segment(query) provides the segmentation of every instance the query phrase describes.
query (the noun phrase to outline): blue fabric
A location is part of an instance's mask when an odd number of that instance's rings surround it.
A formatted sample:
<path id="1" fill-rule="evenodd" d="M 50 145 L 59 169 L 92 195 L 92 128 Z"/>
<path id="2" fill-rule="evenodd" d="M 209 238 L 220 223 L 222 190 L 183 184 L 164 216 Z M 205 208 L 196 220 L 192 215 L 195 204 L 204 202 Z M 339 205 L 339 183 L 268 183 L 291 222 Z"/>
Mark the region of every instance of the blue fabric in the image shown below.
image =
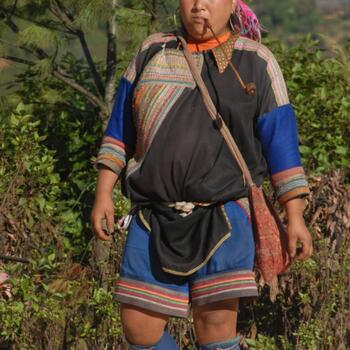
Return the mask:
<path id="1" fill-rule="evenodd" d="M 189 278 L 174 275 L 167 273 L 162 270 L 152 245 L 149 232 L 142 224 L 137 216 L 134 217 L 130 225 L 125 246 L 120 275 L 126 277 L 189 295 L 190 283 L 194 280 L 218 273 L 247 270 L 253 271 L 255 248 L 252 226 L 244 210 L 236 202 L 226 202 L 225 209 L 232 226 L 231 236 L 227 239 L 221 245 L 206 264 Z"/>
<path id="2" fill-rule="evenodd" d="M 267 161 L 269 173 L 272 175 L 291 168 L 301 166 L 301 162 L 298 144 L 297 126 L 294 111 L 291 105 L 288 104 L 277 108 L 270 112 L 258 118 L 256 127 L 260 141 L 262 145 L 264 155 Z"/>
<path id="3" fill-rule="evenodd" d="M 132 111 L 132 102 L 134 87 L 127 79 L 121 78 L 116 98 L 114 104 L 111 116 L 109 120 L 105 135 L 112 137 L 124 143 L 128 147 L 135 145 L 136 135 L 135 128 L 133 124 Z"/>
<path id="4" fill-rule="evenodd" d="M 132 350 L 146 350 L 144 349 L 151 350 L 178 350 L 179 348 L 176 343 L 172 336 L 167 332 L 165 330 L 162 337 L 159 341 L 159 342 L 151 346 L 134 345 L 129 342 L 129 349 Z"/>
<path id="5" fill-rule="evenodd" d="M 233 339 L 221 342 L 205 344 L 200 346 L 200 350 L 240 350 L 239 341 L 240 343 L 240 336 L 238 336 L 234 338 Z"/>

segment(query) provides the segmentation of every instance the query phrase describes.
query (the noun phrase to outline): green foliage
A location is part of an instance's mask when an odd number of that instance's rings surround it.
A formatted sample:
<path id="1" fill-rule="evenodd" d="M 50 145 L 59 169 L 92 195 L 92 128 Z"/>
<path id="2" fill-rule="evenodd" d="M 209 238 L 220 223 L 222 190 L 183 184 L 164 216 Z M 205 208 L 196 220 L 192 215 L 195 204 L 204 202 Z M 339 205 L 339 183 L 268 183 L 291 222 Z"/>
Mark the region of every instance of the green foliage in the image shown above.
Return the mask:
<path id="1" fill-rule="evenodd" d="M 113 302 L 111 293 L 91 282 L 62 280 L 52 278 L 46 281 L 35 282 L 31 276 L 22 273 L 20 277 L 11 279 L 13 297 L 9 300 L 0 299 L 0 343 L 2 347 L 5 342 L 15 344 L 18 349 L 35 349 L 44 348 L 61 349 L 65 346 L 73 350 L 79 344 L 88 344 L 86 348 L 102 348 L 106 342 L 111 343 L 121 335 L 120 328 L 120 321 Z M 104 320 L 108 327 L 98 320 Z"/>
<path id="2" fill-rule="evenodd" d="M 120 323 L 110 291 L 100 287 L 98 282 L 92 278 L 91 270 L 73 262 L 73 255 L 89 248 L 82 237 L 81 214 L 72 204 L 73 199 L 67 198 L 67 183 L 63 181 L 56 171 L 55 153 L 45 145 L 46 138 L 40 135 L 40 119 L 34 117 L 27 112 L 32 108 L 20 104 L 10 116 L 1 115 L 0 132 L 0 172 L 1 176 L 0 189 L 1 206 L 0 221 L 0 229 L 4 240 L 13 240 L 11 252 L 1 250 L 2 254 L 6 253 L 29 258 L 30 264 L 22 266 L 17 264 L 6 264 L 6 270 L 11 277 L 9 281 L 13 297 L 7 300 L 0 295 L 0 347 L 11 344 L 21 349 L 33 349 L 45 348 L 61 349 L 64 345 L 73 347 L 86 341 L 87 348 L 99 348 L 104 344 L 118 340 L 120 336 Z M 125 211 L 125 201 L 119 201 L 116 209 L 118 213 Z M 80 203 L 81 198 L 74 198 L 75 206 Z M 116 278 L 111 278 L 108 284 L 112 286 Z M 92 192 L 92 186 L 87 191 Z M 76 173 L 83 170 L 79 168 Z"/>
<path id="3" fill-rule="evenodd" d="M 36 25 L 30 25 L 20 32 L 18 39 L 18 45 L 24 45 L 33 46 L 35 47 L 40 46 L 45 49 L 54 48 L 59 42 L 59 38 L 57 34 L 50 30 L 44 27 Z"/>
<path id="4" fill-rule="evenodd" d="M 304 34 L 311 31 L 314 31 L 315 27 L 321 20 L 321 16 L 316 5 L 316 1 L 312 0 L 304 1 L 306 0 L 286 0 L 282 1 L 270 0 L 265 0 L 264 2 L 254 1 L 252 5 L 256 12 L 263 26 L 271 35 L 280 37 L 291 41 L 297 35 Z"/>
<path id="5" fill-rule="evenodd" d="M 329 57 L 327 52 L 320 49 L 317 41 L 312 40 L 309 35 L 303 42 L 290 48 L 278 43 L 271 44 L 272 50 L 277 56 L 285 77 L 291 101 L 295 108 L 297 116 L 300 140 L 300 151 L 302 155 L 304 167 L 311 173 L 321 173 L 332 168 L 344 168 L 348 173 L 350 169 L 350 87 L 347 74 L 343 74 L 349 69 L 349 61 L 345 61 L 343 56 L 350 57 L 350 51 L 346 49 L 342 50 L 342 56 L 336 53 L 333 57 Z"/>
<path id="6" fill-rule="evenodd" d="M 332 176 L 325 176 L 314 179 L 311 183 L 312 194 L 305 215 L 306 222 L 311 223 L 311 229 L 314 236 L 314 253 L 312 259 L 302 262 L 294 262 L 289 273 L 280 278 L 280 292 L 275 303 L 269 301 L 268 290 L 262 289 L 260 298 L 252 305 L 245 305 L 241 308 L 240 323 L 240 329 L 249 329 L 249 334 L 258 335 L 246 340 L 248 344 L 258 349 L 316 350 L 321 349 L 347 349 L 350 343 L 348 337 L 350 326 L 348 322 L 350 315 L 350 298 L 349 293 L 350 273 L 349 207 L 350 193 L 339 178 L 339 172 L 334 172 Z"/>
<path id="7" fill-rule="evenodd" d="M 49 253 L 55 249 L 54 243 L 59 244 L 56 234 L 62 230 L 62 226 L 59 217 L 62 210 L 68 204 L 60 199 L 61 191 L 60 178 L 55 169 L 55 153 L 42 144 L 46 137 L 39 134 L 39 127 L 40 121 L 28 114 L 24 105 L 19 105 L 14 113 L 7 117 L 1 114 L 0 137 L 0 152 L 1 156 L 0 171 L 2 179 L 0 183 L 0 198 L 2 198 L 2 211 L 1 215 L 2 230 L 10 223 L 14 234 L 18 235 L 18 230 L 23 233 L 17 239 L 16 249 L 21 256 L 21 250 L 26 246 L 25 255 L 32 258 L 37 258 L 43 252 Z M 66 257 L 72 247 L 68 246 L 62 252 L 62 257 Z M 30 236 L 30 250 L 28 244 L 28 236 Z M 20 243 L 25 244 L 22 248 Z"/>
<path id="8" fill-rule="evenodd" d="M 91 233 L 89 221 L 97 172 L 92 165 L 93 158 L 97 153 L 102 134 L 103 125 L 97 109 L 92 107 L 82 96 L 51 76 L 52 60 L 44 59 L 17 76 L 12 85 L 18 89 L 1 101 L 0 122 L 0 232 L 3 238 L 1 247 L 11 247 L 9 254 L 30 258 L 30 265 L 6 264 L 5 268 L 11 277 L 13 298 L 7 300 L 0 296 L 0 347 L 23 349 L 101 349 L 108 345 L 117 347 L 121 339 L 120 318 L 111 290 L 117 277 L 124 235 L 117 234 L 105 266 L 107 279 L 102 283 L 92 268 Z M 344 329 L 333 330 L 349 316 L 344 277 L 349 275 L 350 262 L 346 244 L 329 258 L 330 240 L 322 239 L 314 245 L 317 253 L 312 261 L 294 265 L 291 280 L 285 280 L 287 294 L 279 296 L 275 304 L 269 302 L 266 294 L 252 306 L 243 309 L 239 324 L 242 331 L 255 327 L 258 336 L 245 339 L 251 349 L 311 350 L 333 345 L 336 339 L 345 339 Z M 321 174 L 330 168 L 350 169 L 349 150 L 350 130 L 349 51 L 345 47 L 332 52 L 322 51 L 317 43 L 309 37 L 292 47 L 287 47 L 277 42 L 270 42 L 269 46 L 276 55 L 286 78 L 291 100 L 297 113 L 303 164 L 309 174 Z M 152 2 L 153 10 L 147 2 L 123 0 L 116 11 L 119 37 L 117 77 L 124 70 L 140 42 L 151 30 L 168 29 L 172 15 L 177 5 L 176 1 Z M 22 1 L 23 13 L 30 14 L 50 27 L 45 38 L 42 26 L 29 28 L 22 34 L 21 43 L 51 47 L 56 37 L 50 37 L 54 23 L 47 20 L 47 1 Z M 99 19 L 105 19 L 107 0 L 95 1 L 82 0 L 75 2 L 63 1 L 76 16 L 75 25 L 94 31 Z M 59 55 L 60 63 L 70 77 L 92 92 L 94 88 L 89 69 L 85 61 L 73 53 Z M 129 208 L 129 204 L 117 187 L 114 192 L 116 216 L 124 214 Z M 278 17 L 292 2 L 279 3 L 273 15 Z M 105 71 L 104 63 L 97 63 L 97 70 L 103 75 Z M 294 9 L 291 19 L 301 15 L 300 9 Z M 157 16 L 150 15 L 155 8 Z M 13 1 L 5 1 L 9 7 Z M 301 21 L 301 30 L 306 23 Z"/>

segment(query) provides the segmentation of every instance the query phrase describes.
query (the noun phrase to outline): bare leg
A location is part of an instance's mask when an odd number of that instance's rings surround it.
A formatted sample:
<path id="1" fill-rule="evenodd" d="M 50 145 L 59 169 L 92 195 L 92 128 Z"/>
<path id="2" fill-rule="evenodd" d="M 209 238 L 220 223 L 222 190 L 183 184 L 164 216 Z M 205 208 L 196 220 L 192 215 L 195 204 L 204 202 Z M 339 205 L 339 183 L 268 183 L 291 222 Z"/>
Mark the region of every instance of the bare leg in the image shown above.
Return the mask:
<path id="1" fill-rule="evenodd" d="M 193 309 L 194 324 L 199 345 L 226 341 L 235 337 L 236 332 L 238 305 L 239 299 L 230 299 L 208 304 L 201 306 L 194 306 Z"/>
<path id="2" fill-rule="evenodd" d="M 164 331 L 165 326 L 168 320 L 168 316 L 166 315 L 147 310 L 128 304 L 121 304 L 121 319 L 123 327 L 124 333 L 128 341 L 134 344 L 141 345 L 152 345 L 158 342 L 162 336 Z"/>

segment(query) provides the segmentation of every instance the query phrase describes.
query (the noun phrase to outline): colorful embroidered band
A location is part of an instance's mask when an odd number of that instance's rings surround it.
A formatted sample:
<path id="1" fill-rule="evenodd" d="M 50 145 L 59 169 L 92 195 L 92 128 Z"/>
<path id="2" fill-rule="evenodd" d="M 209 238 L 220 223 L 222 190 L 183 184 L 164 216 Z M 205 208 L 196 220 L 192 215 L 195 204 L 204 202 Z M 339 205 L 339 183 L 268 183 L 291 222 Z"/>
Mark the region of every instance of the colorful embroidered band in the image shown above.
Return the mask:
<path id="1" fill-rule="evenodd" d="M 255 278 L 253 271 L 236 271 L 227 273 L 217 274 L 212 277 L 207 277 L 196 281 L 191 288 L 192 298 L 192 303 L 196 305 L 202 305 L 207 303 L 230 298 L 235 298 L 251 296 L 258 296 Z"/>
<path id="2" fill-rule="evenodd" d="M 185 294 L 176 292 L 172 290 L 160 287 L 153 284 L 149 284 L 144 282 L 141 282 L 127 278 L 122 277 L 116 282 L 115 296 L 116 300 L 145 308 L 154 311 L 166 314 L 170 314 L 174 316 L 187 317 L 189 297 Z"/>

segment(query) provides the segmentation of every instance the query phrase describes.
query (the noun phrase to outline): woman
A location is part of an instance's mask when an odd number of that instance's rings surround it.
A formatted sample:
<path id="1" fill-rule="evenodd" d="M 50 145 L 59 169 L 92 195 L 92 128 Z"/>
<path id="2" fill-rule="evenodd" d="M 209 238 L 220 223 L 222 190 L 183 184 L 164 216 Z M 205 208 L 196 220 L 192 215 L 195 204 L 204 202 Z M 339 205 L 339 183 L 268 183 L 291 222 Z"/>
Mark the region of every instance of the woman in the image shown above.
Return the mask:
<path id="1" fill-rule="evenodd" d="M 248 192 L 239 169 L 235 163 L 224 140 L 210 118 L 183 54 L 183 49 L 175 33 L 159 33 L 146 39 L 121 79 L 113 112 L 97 160 L 99 172 L 92 222 L 94 232 L 100 240 L 112 239 L 102 231 L 101 220 L 106 219 L 111 233 L 114 227 L 112 190 L 118 178 L 122 180 L 123 193 L 129 197 L 137 209 L 130 225 L 119 278 L 115 292 L 116 298 L 121 304 L 121 316 L 124 332 L 131 349 L 177 349 L 175 342 L 164 329 L 169 316 L 186 317 L 190 301 L 197 338 L 201 349 L 239 349 L 239 339 L 236 335 L 236 323 L 239 298 L 257 296 L 257 289 L 253 272 L 254 240 L 249 214 Z M 308 195 L 308 185 L 300 162 L 295 119 L 280 69 L 271 52 L 259 42 L 260 38 L 259 24 L 254 14 L 241 0 L 180 0 L 180 11 L 184 35 L 203 79 L 216 106 L 228 126 L 246 161 L 256 184 L 261 185 L 266 172 L 270 174 L 279 202 L 284 206 L 288 219 L 288 246 L 290 256 L 303 261 L 312 255 L 312 241 L 303 219 L 303 196 Z M 256 93 L 246 93 L 244 82 L 254 82 Z M 296 256 L 296 245 L 299 240 L 302 246 L 301 252 Z M 234 72 L 230 61 L 239 73 Z"/>

